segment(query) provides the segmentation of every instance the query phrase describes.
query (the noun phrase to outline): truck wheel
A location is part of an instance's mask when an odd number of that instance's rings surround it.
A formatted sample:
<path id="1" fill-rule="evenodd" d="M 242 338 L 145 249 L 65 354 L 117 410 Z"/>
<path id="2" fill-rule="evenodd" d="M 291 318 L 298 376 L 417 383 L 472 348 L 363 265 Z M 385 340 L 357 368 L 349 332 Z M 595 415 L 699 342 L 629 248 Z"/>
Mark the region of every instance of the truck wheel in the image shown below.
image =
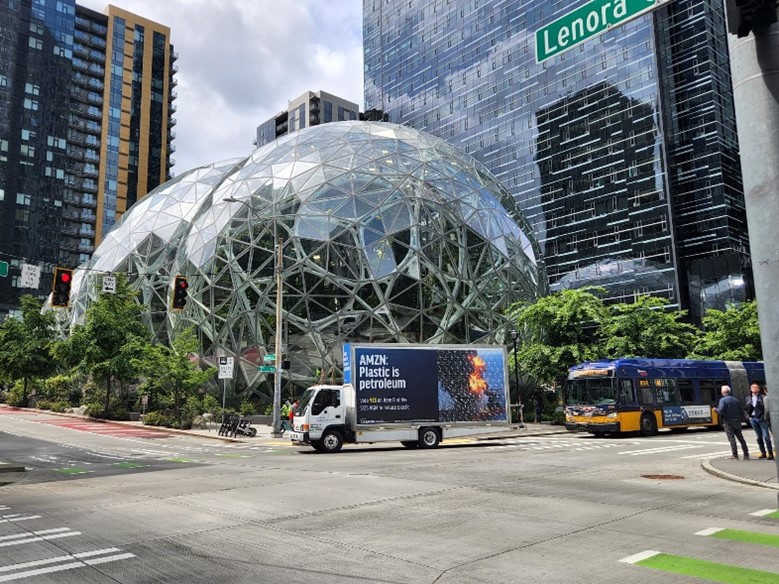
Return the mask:
<path id="1" fill-rule="evenodd" d="M 440 444 L 440 436 L 438 432 L 435 428 L 428 427 L 426 428 L 422 428 L 419 432 L 419 437 L 418 444 L 420 448 L 430 449 L 435 448 Z"/>
<path id="2" fill-rule="evenodd" d="M 416 441 L 401 441 L 401 444 L 405 447 L 411 449 L 417 448 L 418 446 L 418 442 Z"/>
<path id="3" fill-rule="evenodd" d="M 646 412 L 641 416 L 640 423 L 640 432 L 641 436 L 654 436 L 658 431 L 656 419 L 653 413 Z"/>
<path id="4" fill-rule="evenodd" d="M 322 437 L 321 442 L 322 452 L 336 452 L 340 451 L 343 445 L 343 438 L 340 432 L 336 430 L 327 430 Z"/>

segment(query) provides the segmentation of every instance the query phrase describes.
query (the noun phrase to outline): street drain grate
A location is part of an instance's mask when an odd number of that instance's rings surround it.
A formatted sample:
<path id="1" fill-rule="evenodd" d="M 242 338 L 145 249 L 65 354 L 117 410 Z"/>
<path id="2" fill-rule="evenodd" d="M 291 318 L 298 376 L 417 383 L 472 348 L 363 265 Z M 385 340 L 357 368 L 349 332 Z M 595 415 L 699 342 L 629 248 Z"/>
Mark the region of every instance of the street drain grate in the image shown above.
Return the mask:
<path id="1" fill-rule="evenodd" d="M 686 478 L 678 475 L 660 474 L 648 474 L 646 475 L 641 475 L 642 478 L 657 480 L 678 480 Z"/>

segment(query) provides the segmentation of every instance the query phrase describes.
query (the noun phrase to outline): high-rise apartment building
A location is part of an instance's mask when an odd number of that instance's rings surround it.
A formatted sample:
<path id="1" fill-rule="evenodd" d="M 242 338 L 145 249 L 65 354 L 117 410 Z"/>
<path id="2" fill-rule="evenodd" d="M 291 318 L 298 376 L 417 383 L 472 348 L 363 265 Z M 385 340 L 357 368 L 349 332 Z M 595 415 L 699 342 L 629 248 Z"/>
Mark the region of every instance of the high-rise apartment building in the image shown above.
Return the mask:
<path id="1" fill-rule="evenodd" d="M 259 125 L 256 130 L 255 146 L 263 146 L 286 134 L 309 127 L 331 122 L 355 120 L 361 119 L 357 104 L 323 91 L 307 91 L 295 99 L 289 101 L 287 110 L 281 112 L 272 118 Z"/>
<path id="2" fill-rule="evenodd" d="M 103 14 L 75 4 L 75 0 L 9 0 L 0 4 L 0 260 L 11 264 L 8 276 L 0 279 L 0 315 L 13 311 L 24 292 L 45 298 L 51 288 L 53 266 L 73 267 L 89 259 L 91 252 L 117 219 L 140 197 L 170 178 L 174 115 L 176 55 L 170 43 L 169 28 L 110 5 Z M 42 268 L 39 288 L 21 288 L 20 267 L 24 262 Z"/>
<path id="3" fill-rule="evenodd" d="M 746 299 L 750 294 L 751 272 L 722 0 L 677 0 L 605 32 L 547 60 L 536 61 L 534 32 L 586 3 L 582 1 L 512 0 L 365 0 L 364 13 L 365 107 L 385 110 L 392 122 L 407 124 L 445 138 L 486 164 L 514 195 L 541 244 L 552 289 L 590 285 L 605 286 L 608 299 L 626 301 L 645 292 L 666 298 L 670 306 L 686 307 L 697 321 L 706 308 Z"/>

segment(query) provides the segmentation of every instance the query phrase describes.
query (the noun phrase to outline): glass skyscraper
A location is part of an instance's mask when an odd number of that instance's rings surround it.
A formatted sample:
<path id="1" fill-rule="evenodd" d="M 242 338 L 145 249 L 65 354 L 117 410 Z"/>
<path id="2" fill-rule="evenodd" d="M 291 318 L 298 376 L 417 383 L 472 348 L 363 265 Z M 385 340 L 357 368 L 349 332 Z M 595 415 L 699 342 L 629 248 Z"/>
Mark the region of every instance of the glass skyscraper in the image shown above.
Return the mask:
<path id="1" fill-rule="evenodd" d="M 0 3 L 0 260 L 10 263 L 9 276 L 0 278 L 0 316 L 13 311 L 24 292 L 44 299 L 50 291 L 54 266 L 74 267 L 88 260 L 97 243 L 134 201 L 170 178 L 173 131 L 175 52 L 171 49 L 169 28 L 110 5 L 104 14 L 77 5 L 74 0 L 10 0 Z M 21 288 L 20 267 L 24 262 L 42 268 L 39 288 Z"/>
<path id="2" fill-rule="evenodd" d="M 669 305 L 688 309 L 697 321 L 706 308 L 748 298 L 751 278 L 744 206 L 722 1 L 716 0 L 678 0 L 626 23 L 539 64 L 535 59 L 535 31 L 587 2 L 554 0 L 364 0 L 365 107 L 385 110 L 391 121 L 409 125 L 442 137 L 487 165 L 511 192 L 534 229 L 542 249 L 552 290 L 598 284 L 607 289 L 606 299 L 626 301 L 647 293 L 666 298 Z"/>

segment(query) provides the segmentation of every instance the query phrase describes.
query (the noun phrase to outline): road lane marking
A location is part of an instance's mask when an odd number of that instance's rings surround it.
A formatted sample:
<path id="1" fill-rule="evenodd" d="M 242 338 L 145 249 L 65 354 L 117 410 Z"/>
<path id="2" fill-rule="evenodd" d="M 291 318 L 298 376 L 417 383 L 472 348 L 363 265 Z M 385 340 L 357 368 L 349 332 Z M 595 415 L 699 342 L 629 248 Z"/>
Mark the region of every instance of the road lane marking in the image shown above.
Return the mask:
<path id="1" fill-rule="evenodd" d="M 750 515 L 760 517 L 767 516 L 771 516 L 775 514 L 779 513 L 776 509 L 765 509 L 763 510 L 758 511 L 751 513 L 750 514 Z"/>
<path id="2" fill-rule="evenodd" d="M 65 555 L 56 557 L 5 566 L 0 566 L 0 573 L 32 567 L 44 565 L 77 559 L 90 557 L 109 553 L 120 552 L 120 548 L 105 548 L 103 549 Z"/>
<path id="3" fill-rule="evenodd" d="M 133 553 L 124 553 L 90 559 L 82 559 L 102 554 L 122 551 L 117 548 L 107 548 L 102 550 L 97 550 L 89 552 L 84 552 L 42 560 L 13 565 L 12 566 L 0 567 L 0 572 L 4 572 L 14 570 L 71 560 L 77 560 L 72 562 L 9 574 L 0 576 L 0 582 L 8 582 L 24 578 L 101 564 L 136 557 Z"/>
<path id="4" fill-rule="evenodd" d="M 711 453 L 711 452 L 700 454 L 686 456 L 680 457 L 683 459 L 704 459 L 709 458 L 720 457 L 731 454 L 730 451 L 722 451 L 718 452 Z"/>
<path id="5" fill-rule="evenodd" d="M 619 561 L 647 568 L 690 577 L 717 582 L 721 584 L 779 584 L 779 574 L 775 573 L 714 562 L 659 552 L 650 551 L 648 557 L 631 561 L 626 561 L 641 555 L 637 554 Z"/>
<path id="6" fill-rule="evenodd" d="M 694 448 L 699 448 L 699 445 L 681 445 L 679 446 L 672 446 L 638 450 L 621 452 L 617 453 L 619 455 L 629 455 L 634 456 L 658 453 L 667 453 Z"/>
<path id="7" fill-rule="evenodd" d="M 0 547 L 5 547 L 55 539 L 79 535 L 82 533 L 78 531 L 71 531 L 70 528 L 65 527 L 61 528 L 55 528 L 5 536 L 0 536 Z"/>
<path id="8" fill-rule="evenodd" d="M 749 543 L 774 547 L 779 547 L 779 535 L 732 529 L 721 529 L 711 534 L 711 536 L 719 539 Z"/>
<path id="9" fill-rule="evenodd" d="M 699 531 L 695 533 L 695 535 L 704 536 L 710 536 L 718 532 L 723 530 L 725 528 L 720 528 L 716 527 L 714 528 L 707 528 Z"/>
<path id="10" fill-rule="evenodd" d="M 644 551 L 619 560 L 620 562 L 625 563 L 634 564 L 641 561 L 645 560 L 661 553 L 662 552 L 651 550 L 646 550 Z"/>
<path id="11" fill-rule="evenodd" d="M 27 515 L 23 516 L 19 514 L 9 516 L 4 516 L 0 519 L 0 523 L 14 523 L 20 521 L 28 520 L 33 519 L 38 519 L 42 517 L 38 515 Z"/>

